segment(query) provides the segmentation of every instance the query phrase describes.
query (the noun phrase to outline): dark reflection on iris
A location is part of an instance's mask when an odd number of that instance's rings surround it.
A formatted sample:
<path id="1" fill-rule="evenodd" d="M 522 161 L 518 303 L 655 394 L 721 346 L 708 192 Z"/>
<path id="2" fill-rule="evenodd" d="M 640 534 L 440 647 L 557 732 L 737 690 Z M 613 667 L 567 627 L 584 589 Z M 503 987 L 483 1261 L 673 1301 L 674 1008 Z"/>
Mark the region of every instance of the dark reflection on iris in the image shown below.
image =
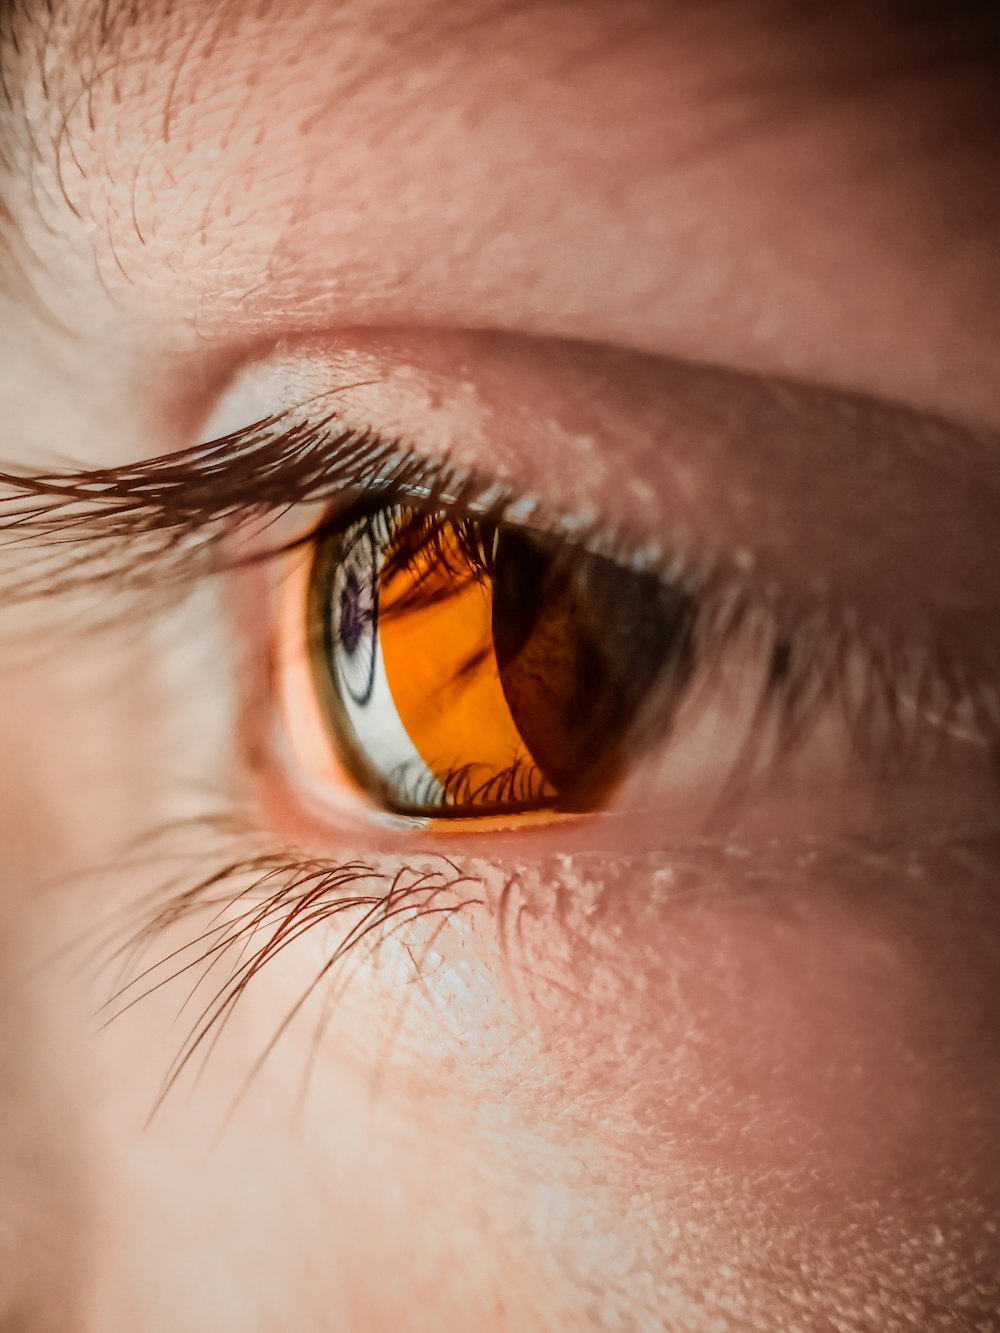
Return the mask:
<path id="1" fill-rule="evenodd" d="M 651 701 L 672 706 L 688 674 L 693 605 L 689 595 L 605 558 L 512 530 L 501 530 L 498 536 L 493 566 L 493 639 L 503 691 L 515 723 L 538 767 L 566 805 L 583 805 L 616 776 L 641 738 L 636 732 Z"/>
<path id="2" fill-rule="evenodd" d="M 346 573 L 344 585 L 340 594 L 340 612 L 339 627 L 341 642 L 348 655 L 353 655 L 356 651 L 362 635 L 364 622 L 361 610 L 360 588 L 355 571 L 350 568 Z"/>
<path id="3" fill-rule="evenodd" d="M 377 618 L 378 612 L 376 547 L 370 524 L 366 522 L 359 526 L 349 542 L 338 548 L 329 568 L 332 585 L 329 595 L 324 599 L 323 632 L 327 659 L 336 665 L 340 683 L 352 699 L 361 706 L 370 701 L 374 687 L 377 659 Z"/>

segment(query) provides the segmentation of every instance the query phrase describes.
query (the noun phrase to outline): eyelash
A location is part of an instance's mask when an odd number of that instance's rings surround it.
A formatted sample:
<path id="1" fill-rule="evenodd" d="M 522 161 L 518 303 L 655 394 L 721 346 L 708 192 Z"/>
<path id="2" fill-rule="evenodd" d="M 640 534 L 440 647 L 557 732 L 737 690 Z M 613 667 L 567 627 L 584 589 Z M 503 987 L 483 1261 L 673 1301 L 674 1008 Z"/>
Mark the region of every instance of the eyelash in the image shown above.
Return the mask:
<path id="1" fill-rule="evenodd" d="M 50 565 L 38 560 L 35 578 L 11 590 L 24 600 L 105 580 L 136 590 L 163 585 L 164 578 L 191 583 L 190 557 L 208 551 L 214 558 L 196 572 L 218 572 L 243 561 L 240 557 L 219 558 L 219 547 L 240 531 L 268 527 L 289 511 L 304 504 L 343 507 L 352 497 L 378 495 L 390 503 L 402 500 L 458 515 L 474 512 L 479 519 L 504 523 L 514 505 L 523 510 L 524 498 L 492 481 L 439 460 L 425 459 L 403 444 L 367 431 L 343 431 L 334 415 L 307 422 L 289 422 L 274 415 L 226 436 L 131 467 L 31 475 L 0 471 L 0 483 L 9 493 L 0 499 L 0 529 L 13 533 L 13 542 L 34 545 L 52 557 Z M 268 559 L 289 548 L 287 544 L 256 552 L 254 560 Z M 558 521 L 537 511 L 531 518 L 558 528 Z M 290 545 L 316 540 L 322 525 Z"/>
<path id="2" fill-rule="evenodd" d="M 334 864 L 306 855 L 291 857 L 287 849 L 266 849 L 226 861 L 152 910 L 140 904 L 136 926 L 129 915 L 114 923 L 103 938 L 84 940 L 99 968 L 117 968 L 117 982 L 102 1011 L 104 1027 L 123 1018 L 131 1009 L 165 987 L 194 974 L 184 1009 L 206 988 L 209 993 L 167 1071 L 150 1110 L 151 1119 L 199 1052 L 208 1060 L 243 994 L 262 969 L 316 928 L 345 919 L 347 925 L 291 1005 L 240 1086 L 229 1112 L 236 1108 L 275 1045 L 319 987 L 327 982 L 331 989 L 324 1002 L 324 1025 L 350 978 L 341 971 L 362 947 L 376 955 L 390 937 L 420 922 L 438 921 L 424 949 L 432 948 L 439 930 L 461 912 L 483 905 L 485 885 L 477 876 L 464 873 L 450 858 L 434 853 L 421 867 L 402 861 L 395 869 L 356 860 Z M 149 843 L 182 832 L 209 831 L 214 841 L 253 842 L 260 837 L 253 827 L 227 816 L 158 830 L 147 836 Z M 148 965 L 147 950 L 170 930 L 189 920 L 202 923 L 197 934 Z M 422 962 L 408 949 L 417 976 Z M 303 1092 L 312 1063 L 303 1073 Z M 215 985 L 220 968 L 224 979 Z"/>
<path id="3" fill-rule="evenodd" d="M 452 515 L 456 523 L 476 520 L 527 527 L 650 573 L 622 533 L 606 533 L 597 526 L 568 540 L 558 517 L 493 480 L 418 456 L 406 446 L 369 432 L 345 432 L 332 414 L 312 423 L 270 416 L 241 431 L 135 467 L 38 475 L 0 474 L 0 530 L 19 551 L 29 547 L 38 562 L 6 592 L 21 600 L 99 585 L 131 592 L 162 592 L 249 562 L 267 562 L 292 547 L 314 543 L 358 501 Z M 1000 714 L 993 693 L 941 644 L 915 654 L 904 646 L 870 639 L 849 615 L 828 608 L 799 610 L 737 573 L 671 553 L 673 563 L 654 572 L 698 600 L 692 674 L 709 683 L 735 638 L 748 629 L 765 635 L 771 647 L 770 671 L 754 710 L 753 733 L 770 735 L 769 766 L 799 745 L 813 717 L 837 701 L 861 752 L 881 769 L 900 768 L 932 720 L 903 701 L 935 698 L 934 732 L 942 734 L 971 714 L 974 731 L 993 747 L 1000 736 Z M 167 1077 L 163 1096 L 213 1031 L 219 1031 L 250 980 L 297 935 L 354 908 L 363 914 L 333 950 L 314 986 L 363 941 L 375 940 L 423 912 L 457 912 L 477 899 L 454 900 L 446 909 L 433 903 L 464 881 L 459 872 L 429 877 L 408 864 L 387 882 L 385 872 L 358 863 L 330 864 L 302 855 L 270 852 L 260 858 L 238 858 L 196 886 L 178 891 L 133 934 L 125 951 L 134 956 L 167 926 L 218 901 L 228 907 L 251 898 L 258 904 L 232 923 L 213 924 L 180 952 L 127 979 L 110 1002 L 121 1012 L 171 978 L 202 965 L 207 979 L 221 958 L 236 958 L 231 976 L 197 1022 Z M 325 508 L 320 521 L 288 541 L 261 547 L 259 538 L 288 512 L 307 504 Z M 734 774 L 730 794 L 737 797 L 761 766 L 748 749 L 745 772 Z M 404 907 L 398 886 L 410 875 L 407 903 L 424 896 L 424 909 Z M 387 884 L 382 893 L 351 892 L 360 881 Z M 255 934 L 273 925 L 262 945 L 251 950 Z M 861 680 L 850 676 L 861 655 Z M 248 547 L 237 541 L 238 533 L 253 536 Z"/>

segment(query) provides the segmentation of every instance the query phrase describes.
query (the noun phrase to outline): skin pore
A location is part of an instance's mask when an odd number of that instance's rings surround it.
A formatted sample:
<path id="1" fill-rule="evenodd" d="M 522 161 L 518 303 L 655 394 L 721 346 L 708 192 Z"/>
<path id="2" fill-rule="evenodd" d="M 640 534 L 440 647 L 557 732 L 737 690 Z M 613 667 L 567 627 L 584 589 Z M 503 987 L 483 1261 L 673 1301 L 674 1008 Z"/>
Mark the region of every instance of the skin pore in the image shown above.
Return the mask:
<path id="1" fill-rule="evenodd" d="M 983 20 L 875 5 L 713 4 L 177 0 L 136 6 L 68 1 L 6 8 L 0 240 L 0 461 L 8 472 L 136 466 L 278 413 L 336 405 L 340 420 L 477 469 L 588 532 L 616 531 L 669 560 L 716 560 L 804 605 L 852 607 L 864 633 L 889 624 L 921 662 L 957 644 L 969 695 L 954 709 L 915 689 L 900 708 L 933 721 L 906 764 L 864 764 L 826 711 L 807 742 L 731 807 L 718 801 L 749 704 L 738 687 L 646 752 L 608 814 L 526 828 L 442 830 L 389 827 L 306 794 L 273 715 L 273 640 L 281 560 L 200 580 L 182 597 L 62 579 L 46 598 L 2 610 L 3 884 L 0 953 L 0 1329 L 154 1333 L 393 1330 L 991 1330 L 1000 1319 L 997 984 L 996 700 L 1000 290 L 993 50 Z M 268 960 L 157 1105 L 162 1084 L 255 940 L 238 934 L 208 976 L 196 940 L 252 903 L 262 857 L 366 865 L 361 894 L 411 893 L 414 906 L 452 908 L 350 951 L 260 1057 L 364 907 L 320 921 Z M 136 929 L 227 862 L 253 860 L 161 921 L 133 957 L 107 958 Z M 32 547 L 4 546 L 4 589 L 27 581 Z"/>

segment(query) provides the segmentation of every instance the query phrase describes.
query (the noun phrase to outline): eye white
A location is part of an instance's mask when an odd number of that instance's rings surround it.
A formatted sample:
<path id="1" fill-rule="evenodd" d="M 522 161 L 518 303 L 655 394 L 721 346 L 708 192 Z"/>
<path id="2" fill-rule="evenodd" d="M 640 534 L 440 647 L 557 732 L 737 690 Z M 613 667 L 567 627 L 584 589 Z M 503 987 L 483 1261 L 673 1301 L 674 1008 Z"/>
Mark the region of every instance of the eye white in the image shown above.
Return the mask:
<path id="1" fill-rule="evenodd" d="M 419 804 L 433 805 L 447 803 L 446 791 L 414 745 L 397 711 L 385 668 L 379 633 L 378 582 L 385 556 L 385 545 L 369 520 L 356 525 L 343 537 L 342 552 L 330 582 L 329 605 L 323 610 L 329 636 L 329 658 L 343 712 L 368 766 L 391 788 L 419 793 Z"/>

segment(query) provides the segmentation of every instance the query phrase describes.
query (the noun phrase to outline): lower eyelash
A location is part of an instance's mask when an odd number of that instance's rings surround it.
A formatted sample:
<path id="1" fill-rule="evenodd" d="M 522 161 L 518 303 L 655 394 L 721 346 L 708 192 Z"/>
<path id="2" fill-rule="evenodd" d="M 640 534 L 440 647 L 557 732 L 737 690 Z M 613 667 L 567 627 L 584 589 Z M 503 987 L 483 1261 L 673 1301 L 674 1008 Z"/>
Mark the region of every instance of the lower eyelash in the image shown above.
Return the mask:
<path id="1" fill-rule="evenodd" d="M 473 806 L 484 815 L 489 814 L 491 807 L 497 807 L 506 815 L 516 811 L 519 806 L 529 807 L 544 794 L 545 779 L 537 766 L 528 758 L 519 758 L 506 768 L 499 771 L 474 761 L 438 774 L 429 774 L 426 769 L 399 768 L 390 775 L 389 782 L 415 810 L 425 809 L 443 796 L 458 805 Z"/>
<path id="2" fill-rule="evenodd" d="M 187 977 L 191 982 L 180 1012 L 202 999 L 189 1031 L 168 1069 L 150 1112 L 151 1119 L 199 1053 L 205 1066 L 247 988 L 265 968 L 308 933 L 337 924 L 343 927 L 326 957 L 282 1019 L 245 1078 L 231 1105 L 234 1111 L 275 1046 L 316 991 L 325 985 L 323 1025 L 329 1021 L 335 1004 L 351 977 L 346 963 L 364 950 L 370 956 L 389 938 L 419 922 L 440 917 L 442 926 L 466 909 L 483 904 L 482 883 L 440 854 L 429 858 L 423 867 L 402 862 L 392 871 L 359 861 L 333 862 L 275 850 L 246 855 L 223 864 L 188 887 L 160 890 L 155 908 L 141 908 L 142 920 L 117 927 L 96 951 L 102 965 L 119 968 L 114 991 L 104 1006 L 105 1025 L 116 1021 L 149 996 Z M 196 935 L 147 964 L 150 948 L 173 928 L 207 915 L 208 920 Z M 238 835 L 230 821 L 197 820 L 192 827 L 216 833 L 223 827 Z M 315 1033 L 314 1052 L 322 1033 Z"/>
<path id="3" fill-rule="evenodd" d="M 520 923 L 519 894 L 551 891 L 553 877 L 544 859 L 535 868 L 525 863 L 503 874 L 502 888 L 488 889 L 484 877 L 463 872 L 451 859 L 437 853 L 423 866 L 401 864 L 390 870 L 359 861 L 334 863 L 273 849 L 229 861 L 188 887 L 168 886 L 155 893 L 156 905 L 130 909 L 131 926 L 119 926 L 93 951 L 101 966 L 121 968 L 114 991 L 104 1007 L 106 1025 L 123 1020 L 129 1010 L 163 988 L 192 979 L 180 1013 L 207 994 L 163 1078 L 148 1115 L 151 1121 L 200 1054 L 203 1070 L 246 991 L 285 950 L 316 929 L 341 925 L 323 960 L 282 1017 L 236 1089 L 219 1129 L 224 1130 L 268 1059 L 313 995 L 324 987 L 319 1016 L 299 1078 L 298 1103 L 302 1105 L 326 1030 L 351 979 L 348 963 L 375 956 L 385 940 L 421 923 L 438 920 L 415 950 L 406 945 L 415 976 L 421 976 L 439 932 L 466 910 L 488 907 L 495 912 L 499 954 L 506 960 L 517 945 Z M 998 837 L 996 824 L 970 828 L 955 847 L 931 835 L 916 839 L 903 854 L 899 848 L 834 841 L 825 847 L 811 837 L 784 849 L 779 882 L 790 866 L 810 866 L 814 879 L 818 855 L 830 857 L 837 875 L 850 880 L 880 857 L 892 868 L 906 858 L 918 865 L 931 858 L 961 866 L 963 874 L 991 884 Z M 686 900 L 693 890 L 710 896 L 736 865 L 748 894 L 772 882 L 777 844 L 764 843 L 760 864 L 728 839 L 702 838 L 674 846 L 666 863 L 659 852 L 657 865 L 669 865 L 667 898 L 657 903 L 654 870 L 648 910 L 659 910 L 678 895 Z M 145 960 L 156 944 L 164 945 L 170 930 L 207 917 L 202 929 L 148 964 Z M 213 835 L 240 836 L 231 819 L 196 821 Z M 560 915 L 571 893 L 553 897 L 552 928 L 570 928 Z M 929 893 L 936 874 L 929 871 L 906 883 L 917 894 Z M 582 873 L 592 873 L 587 858 L 582 858 Z M 583 893 L 584 912 L 591 899 Z"/>
<path id="4" fill-rule="evenodd" d="M 444 776 L 441 784 L 446 794 L 452 796 L 458 804 L 484 805 L 497 804 L 509 809 L 521 804 L 530 804 L 540 796 L 545 785 L 545 779 L 536 765 L 529 758 L 518 759 L 501 772 L 492 772 L 488 779 L 482 779 L 478 765 L 470 764 L 452 770 Z"/>

